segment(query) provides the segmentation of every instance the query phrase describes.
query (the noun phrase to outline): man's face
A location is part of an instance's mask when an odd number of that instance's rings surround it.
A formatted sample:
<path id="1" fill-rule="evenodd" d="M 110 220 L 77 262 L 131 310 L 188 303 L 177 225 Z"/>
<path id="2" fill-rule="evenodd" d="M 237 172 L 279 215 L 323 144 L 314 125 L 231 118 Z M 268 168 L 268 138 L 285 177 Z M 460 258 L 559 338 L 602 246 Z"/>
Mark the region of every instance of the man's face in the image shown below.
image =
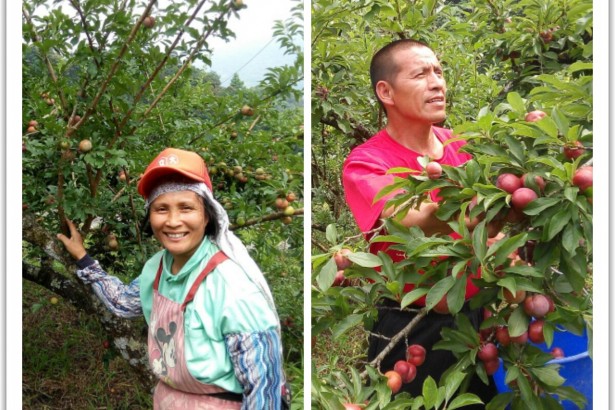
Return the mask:
<path id="1" fill-rule="evenodd" d="M 398 70 L 391 79 L 389 83 L 392 106 L 387 106 L 387 112 L 394 110 L 403 117 L 410 121 L 417 121 L 432 124 L 442 122 L 446 117 L 446 84 L 440 64 L 433 51 L 426 47 L 419 46 L 397 51 L 393 56 L 393 62 Z"/>

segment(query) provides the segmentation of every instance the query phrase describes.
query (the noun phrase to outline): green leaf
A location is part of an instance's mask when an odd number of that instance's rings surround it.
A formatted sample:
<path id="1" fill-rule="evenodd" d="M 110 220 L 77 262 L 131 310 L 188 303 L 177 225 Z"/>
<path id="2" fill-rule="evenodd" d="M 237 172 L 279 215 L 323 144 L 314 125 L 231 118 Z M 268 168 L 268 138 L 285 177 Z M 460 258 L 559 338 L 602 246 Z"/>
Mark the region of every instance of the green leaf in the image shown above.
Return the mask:
<path id="1" fill-rule="evenodd" d="M 524 114 L 526 111 L 525 103 L 524 102 L 520 95 L 516 92 L 511 92 L 507 94 L 507 100 L 511 107 L 516 113 L 520 114 Z"/>
<path id="2" fill-rule="evenodd" d="M 513 277 L 507 276 L 497 281 L 497 285 L 504 288 L 508 289 L 512 294 L 515 294 L 517 290 L 517 285 L 516 281 Z"/>
<path id="3" fill-rule="evenodd" d="M 561 385 L 566 381 L 563 377 L 559 375 L 557 368 L 559 366 L 546 366 L 544 367 L 537 367 L 532 369 L 531 371 L 537 379 L 547 385 L 556 387 Z"/>
<path id="4" fill-rule="evenodd" d="M 378 193 L 375 197 L 373 201 L 373 204 L 377 202 L 381 199 L 397 191 L 402 188 L 407 186 L 409 183 L 409 181 L 405 179 L 401 179 L 396 182 L 392 184 L 387 186 L 380 191 Z"/>
<path id="5" fill-rule="evenodd" d="M 534 123 L 538 126 L 538 127 L 550 137 L 553 138 L 557 138 L 558 134 L 558 128 L 556 122 L 555 122 L 548 116 Z"/>
<path id="6" fill-rule="evenodd" d="M 553 198 L 541 197 L 543 198 L 538 198 L 532 202 L 527 205 L 523 212 L 527 215 L 537 215 L 544 211 L 544 210 L 549 208 L 555 206 L 561 202 L 558 198 Z"/>
<path id="7" fill-rule="evenodd" d="M 485 259 L 487 248 L 487 243 L 486 245 L 487 237 L 487 230 L 485 229 L 486 221 L 484 220 L 477 225 L 472 233 L 472 242 L 475 255 L 478 260 L 483 263 Z"/>
<path id="8" fill-rule="evenodd" d="M 325 293 L 332 285 L 336 275 L 337 271 L 337 266 L 332 256 L 327 263 L 323 267 L 319 273 L 317 277 L 317 283 L 319 288 Z"/>
<path id="9" fill-rule="evenodd" d="M 356 252 L 348 254 L 348 259 L 360 266 L 369 268 L 373 268 L 381 266 L 382 262 L 379 257 L 375 255 L 370 253 L 360 252 Z"/>
<path id="10" fill-rule="evenodd" d="M 557 126 L 560 135 L 564 135 L 564 136 L 568 134 L 569 125 L 569 121 L 565 115 L 556 107 L 554 107 L 551 114 L 553 120 Z"/>
<path id="11" fill-rule="evenodd" d="M 489 257 L 495 254 L 494 264 L 495 266 L 502 265 L 506 260 L 510 254 L 526 243 L 527 239 L 527 234 L 528 233 L 524 232 L 519 234 L 512 237 L 500 240 L 490 247 L 487 253 L 486 257 Z"/>
<path id="12" fill-rule="evenodd" d="M 447 299 L 447 303 L 451 314 L 455 314 L 459 312 L 462 308 L 465 300 L 467 281 L 462 276 L 462 279 L 456 280 L 454 285 L 448 294 Z"/>
<path id="13" fill-rule="evenodd" d="M 526 163 L 526 159 L 525 148 L 521 142 L 511 136 L 507 135 L 505 138 L 506 143 L 511 153 L 516 160 L 516 165 L 521 166 Z"/>
<path id="14" fill-rule="evenodd" d="M 329 224 L 326 228 L 326 239 L 334 246 L 337 242 L 337 232 L 336 225 L 334 224 Z"/>
<path id="15" fill-rule="evenodd" d="M 416 288 L 411 291 L 405 294 L 403 298 L 402 299 L 400 306 L 402 309 L 411 304 L 420 298 L 424 296 L 429 292 L 429 288 Z"/>
<path id="16" fill-rule="evenodd" d="M 579 241 L 582 237 L 582 233 L 579 231 L 578 227 L 573 224 L 568 224 L 564 229 L 562 237 L 562 244 L 565 250 L 569 253 L 574 254 L 577 250 L 579 246 Z"/>
<path id="17" fill-rule="evenodd" d="M 423 386 L 422 393 L 424 401 L 424 405 L 426 409 L 430 409 L 434 407 L 435 403 L 436 403 L 438 390 L 437 385 L 434 379 L 429 375 L 425 381 L 424 380 Z"/>
<path id="18" fill-rule="evenodd" d="M 568 72 L 573 73 L 577 71 L 586 70 L 592 70 L 593 68 L 593 64 L 594 63 L 590 62 L 577 61 L 573 63 L 568 67 Z"/>
<path id="19" fill-rule="evenodd" d="M 461 395 L 456 397 L 447 407 L 448 410 L 454 410 L 452 409 L 462 408 L 466 406 L 477 404 L 483 404 L 483 401 L 479 397 L 474 394 L 470 393 L 465 393 Z"/>
<path id="20" fill-rule="evenodd" d="M 362 323 L 364 315 L 360 314 L 352 314 L 347 316 L 338 323 L 333 327 L 332 332 L 333 338 L 337 340 L 341 336 L 346 332 L 352 328 Z"/>
<path id="21" fill-rule="evenodd" d="M 523 376 L 516 378 L 521 394 L 521 397 L 528 409 L 529 408 L 536 408 L 536 406 L 533 406 L 533 398 L 534 396 L 532 388 L 527 378 Z"/>
<path id="22" fill-rule="evenodd" d="M 512 313 L 508 321 L 508 325 L 509 333 L 511 337 L 516 337 L 521 335 L 528 330 L 529 320 L 528 316 L 524 313 L 523 309 L 516 308 Z"/>
<path id="23" fill-rule="evenodd" d="M 446 380 L 444 384 L 445 388 L 445 398 L 446 402 L 449 402 L 465 378 L 466 376 L 461 370 L 455 369 L 454 371 L 447 375 Z"/>
<path id="24" fill-rule="evenodd" d="M 512 400 L 514 396 L 514 392 L 508 392 L 499 394 L 492 399 L 486 406 L 486 410 L 499 410 L 507 408 L 507 404 L 508 406 Z"/>
<path id="25" fill-rule="evenodd" d="M 452 288 L 456 281 L 452 276 L 447 276 L 447 277 L 439 281 L 428 291 L 426 299 L 426 307 L 431 310 L 444 296 L 448 291 Z"/>
<path id="26" fill-rule="evenodd" d="M 570 220 L 571 215 L 568 207 L 565 207 L 557 213 L 550 219 L 547 230 L 547 234 L 544 241 L 550 241 L 559 233 L 564 229 Z"/>

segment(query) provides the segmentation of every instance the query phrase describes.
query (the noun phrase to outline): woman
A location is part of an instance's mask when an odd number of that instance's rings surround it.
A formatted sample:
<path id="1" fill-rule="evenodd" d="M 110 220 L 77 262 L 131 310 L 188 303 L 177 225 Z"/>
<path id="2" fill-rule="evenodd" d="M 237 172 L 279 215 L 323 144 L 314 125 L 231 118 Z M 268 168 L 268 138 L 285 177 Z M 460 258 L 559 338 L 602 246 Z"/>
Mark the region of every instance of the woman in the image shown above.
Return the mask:
<path id="1" fill-rule="evenodd" d="M 145 198 L 149 225 L 154 235 L 164 248 L 147 261 L 139 277 L 128 285 L 109 275 L 87 254 L 81 237 L 73 223 L 69 221 L 71 238 L 58 233 L 58 238 L 77 262 L 77 275 L 86 283 L 91 284 L 95 292 L 112 312 L 121 317 L 136 317 L 144 315 L 149 327 L 148 338 L 149 362 L 159 381 L 154 390 L 154 409 L 279 409 L 282 404 L 283 378 L 279 321 L 271 294 L 262 274 L 242 243 L 229 229 L 228 215 L 212 194 L 212 186 L 204 161 L 194 152 L 168 148 L 159 154 L 147 168 L 138 185 L 138 192 Z"/>

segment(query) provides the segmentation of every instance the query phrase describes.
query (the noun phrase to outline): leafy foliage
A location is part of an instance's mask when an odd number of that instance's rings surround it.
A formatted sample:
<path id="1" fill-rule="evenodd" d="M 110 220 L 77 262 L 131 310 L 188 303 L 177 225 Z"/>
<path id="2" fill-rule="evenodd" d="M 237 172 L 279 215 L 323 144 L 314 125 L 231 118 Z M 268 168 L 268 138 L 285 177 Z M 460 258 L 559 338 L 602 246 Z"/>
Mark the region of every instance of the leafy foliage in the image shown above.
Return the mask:
<path id="1" fill-rule="evenodd" d="M 256 258 L 271 286 L 283 324 L 284 345 L 289 367 L 295 366 L 302 357 L 302 297 L 302 260 L 303 122 L 301 94 L 296 86 L 303 80 L 303 3 L 294 4 L 287 20 L 275 23 L 274 36 L 286 54 L 296 57 L 291 65 L 272 66 L 257 87 L 247 88 L 238 77 L 223 89 L 217 75 L 204 68 L 212 63 L 208 42 L 215 37 L 228 40 L 234 36 L 227 21 L 250 12 L 234 1 L 183 1 L 158 5 L 155 1 L 121 2 L 102 0 L 64 4 L 42 0 L 34 0 L 23 4 L 23 206 L 50 234 L 66 230 L 65 217 L 78 223 L 90 254 L 112 273 L 128 281 L 138 275 L 144 262 L 159 246 L 143 232 L 144 207 L 136 188 L 140 175 L 156 153 L 169 146 L 197 151 L 208 165 L 216 198 L 227 208 L 232 226 Z M 286 215 L 275 206 L 275 199 L 294 193 L 293 211 Z M 30 261 L 48 258 L 45 249 L 27 245 L 23 256 Z M 302 385 L 299 372 L 293 372 L 297 389 Z M 116 237 L 120 247 L 109 247 L 110 236 Z M 86 139 L 91 143 L 91 151 L 80 144 Z M 252 109 L 250 113 L 241 111 L 245 105 Z M 155 18 L 150 27 L 145 19 Z"/>
<path id="2" fill-rule="evenodd" d="M 475 358 L 481 342 L 495 340 L 495 330 L 505 325 L 514 337 L 526 331 L 531 318 L 521 307 L 506 300 L 505 291 L 549 295 L 556 308 L 545 317 L 544 337 L 550 345 L 555 331 L 562 327 L 579 334 L 587 327 L 591 339 L 592 216 L 591 190 L 582 190 L 572 181 L 578 168 L 592 165 L 592 3 L 587 1 L 530 0 L 493 2 L 488 0 L 395 2 L 361 1 L 345 7 L 335 0 L 313 1 L 312 120 L 312 169 L 315 190 L 314 221 L 316 230 L 313 261 L 312 332 L 336 338 L 360 325 L 369 331 L 376 316 L 375 305 L 384 299 L 397 301 L 402 309 L 425 295 L 427 309 L 432 309 L 444 297 L 453 315 L 463 307 L 466 278 L 480 268 L 482 279 L 472 279 L 481 289 L 471 300 L 471 306 L 487 308 L 493 315 L 482 324 L 482 340 L 473 329 L 459 322 L 457 328 L 445 331 L 440 346 L 457 354 L 458 368 L 487 380 L 484 365 Z M 385 222 L 386 233 L 373 236 L 370 242 L 389 242 L 408 257 L 396 264 L 383 252 L 368 259 L 360 256 L 367 244 L 357 232 L 344 200 L 340 183 L 341 165 L 350 150 L 384 126 L 385 119 L 371 92 L 368 75 L 371 56 L 386 43 L 399 38 L 416 38 L 429 44 L 439 54 L 447 81 L 447 126 L 468 143 L 464 148 L 474 158 L 462 168 L 444 167 L 444 177 L 431 181 L 422 170 L 393 169 L 397 182 L 380 193 L 380 197 L 400 189 L 404 192 L 389 203 L 397 207 L 397 215 Z M 487 408 L 503 408 L 506 404 L 557 407 L 560 400 L 572 400 L 580 406 L 585 399 L 563 385 L 555 365 L 545 364 L 551 357 L 533 346 L 513 344 L 497 348 L 507 370 L 507 383 L 516 381 L 514 392 L 498 395 Z M 425 236 L 419 228 L 405 228 L 399 223 L 407 210 L 419 206 L 434 189 L 442 199 L 437 217 L 448 222 L 458 236 Z M 525 175 L 526 185 L 539 196 L 518 215 L 511 202 L 512 195 L 497 187 L 497 177 L 503 173 Z M 351 247 L 357 256 L 344 272 L 351 285 L 334 286 L 337 269 L 333 256 L 342 246 Z M 341 399 L 330 400 L 330 387 L 319 382 L 313 401 L 327 408 L 340 408 Z M 367 370 L 378 363 L 367 363 L 359 382 L 373 387 L 387 369 Z M 369 403 L 364 408 L 389 408 L 372 388 L 363 387 Z M 489 225 L 502 226 L 503 239 L 487 242 Z M 583 154 L 571 159 L 565 151 L 578 142 L 584 146 Z M 536 110 L 545 111 L 546 117 L 537 122 L 526 120 L 526 113 Z M 465 227 L 465 217 L 482 220 L 472 232 Z M 332 375 L 325 367 L 313 372 L 328 381 Z M 516 253 L 527 253 L 532 246 L 533 256 L 521 261 Z M 400 401 L 413 408 L 400 393 L 390 404 Z M 403 293 L 404 284 L 414 284 L 414 291 Z M 437 388 L 447 383 L 430 380 Z M 343 380 L 334 385 L 355 385 Z"/>

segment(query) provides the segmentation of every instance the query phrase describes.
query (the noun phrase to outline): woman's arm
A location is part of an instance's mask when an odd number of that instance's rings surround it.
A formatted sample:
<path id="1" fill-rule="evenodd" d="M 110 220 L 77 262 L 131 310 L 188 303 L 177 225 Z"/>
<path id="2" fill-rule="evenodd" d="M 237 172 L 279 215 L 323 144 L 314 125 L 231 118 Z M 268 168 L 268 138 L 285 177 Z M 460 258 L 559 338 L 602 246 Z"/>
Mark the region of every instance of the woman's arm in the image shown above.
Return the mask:
<path id="1" fill-rule="evenodd" d="M 132 281 L 129 285 L 125 285 L 119 278 L 109 275 L 101 268 L 100 264 L 89 256 L 83 245 L 83 239 L 72 221 L 67 220 L 71 235 L 70 239 L 61 233 L 56 236 L 63 244 L 72 257 L 77 260 L 77 276 L 87 284 L 91 284 L 95 293 L 110 311 L 117 316 L 127 318 L 132 318 L 142 316 L 142 309 L 140 301 L 139 282 L 138 278 Z"/>
<path id="2" fill-rule="evenodd" d="M 79 270 L 77 270 L 77 276 L 85 283 L 91 285 L 94 292 L 105 305 L 114 315 L 125 318 L 133 318 L 142 316 L 142 307 L 140 299 L 140 294 L 139 279 L 137 278 L 127 285 L 122 282 L 119 278 L 109 275 L 103 270 L 98 262 L 93 260 L 87 255 L 78 262 Z M 88 261 L 92 263 L 84 267 L 79 263 Z"/>
<path id="3" fill-rule="evenodd" d="M 275 327 L 268 330 L 246 333 L 229 334 L 225 336 L 226 345 L 233 363 L 235 375 L 244 388 L 242 410 L 257 409 L 277 410 L 281 408 L 282 398 L 282 387 L 284 383 L 284 378 L 282 366 L 280 334 Z"/>

